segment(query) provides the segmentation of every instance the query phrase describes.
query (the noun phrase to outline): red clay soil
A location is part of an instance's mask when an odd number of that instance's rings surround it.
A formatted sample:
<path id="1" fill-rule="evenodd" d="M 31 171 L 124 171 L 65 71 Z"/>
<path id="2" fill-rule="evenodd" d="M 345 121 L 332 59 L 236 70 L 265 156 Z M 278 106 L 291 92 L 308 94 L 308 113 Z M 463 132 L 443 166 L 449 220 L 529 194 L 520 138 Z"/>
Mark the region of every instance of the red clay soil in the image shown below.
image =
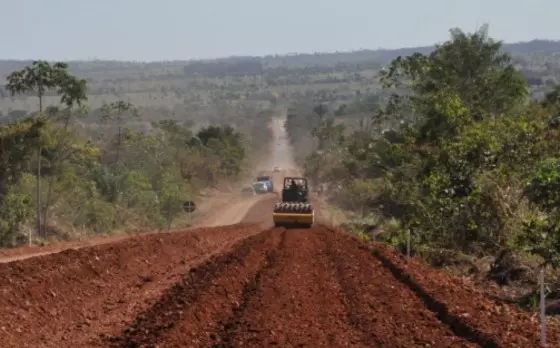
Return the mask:
<path id="1" fill-rule="evenodd" d="M 376 346 L 399 347 L 538 347 L 535 335 L 538 329 L 528 316 L 513 308 L 501 304 L 503 309 L 520 321 L 511 321 L 497 317 L 491 322 L 478 322 L 457 314 L 438 303 L 445 300 L 445 289 L 430 293 L 414 283 L 408 273 L 400 274 L 382 258 L 374 255 L 373 248 L 348 235 L 319 226 L 308 230 L 271 229 L 244 241 L 228 253 L 214 257 L 187 274 L 164 294 L 151 308 L 139 314 L 135 320 L 118 334 L 105 338 L 105 344 L 115 347 L 259 347 L 267 346 L 297 347 L 367 347 Z M 479 294 L 462 289 L 458 281 L 433 270 L 429 277 L 435 282 L 446 277 L 444 284 L 452 289 L 457 303 L 468 301 L 475 310 L 489 301 Z M 550 333 L 551 346 L 558 342 L 556 333 Z M 420 275 L 425 270 L 421 265 L 415 264 L 409 267 L 417 269 Z M 388 258 L 399 259 L 392 251 L 384 250 Z"/>
<path id="2" fill-rule="evenodd" d="M 116 347 L 148 347 L 153 345 L 176 347 L 208 347 L 217 336 L 222 323 L 226 323 L 242 303 L 245 289 L 254 286 L 256 273 L 268 263 L 271 252 L 279 245 L 281 238 L 279 231 L 266 231 L 258 235 L 247 239 L 231 252 L 215 257 L 184 275 L 180 282 L 171 288 L 148 310 L 140 314 L 133 323 L 118 335 L 107 339 L 107 342 Z M 161 343 L 169 340 L 167 344 Z"/>
<path id="3" fill-rule="evenodd" d="M 419 296 L 425 299 L 451 322 L 457 322 L 458 330 L 473 330 L 479 336 L 481 341 L 486 341 L 488 346 L 492 346 L 507 347 L 539 347 L 539 323 L 536 315 L 510 306 L 504 303 L 489 298 L 482 292 L 476 290 L 466 283 L 461 281 L 456 278 L 428 267 L 415 260 L 407 263 L 404 257 L 397 254 L 386 245 L 377 245 L 374 251 L 375 257 L 394 273 L 400 281 L 408 284 L 412 288 L 416 288 Z M 560 347 L 560 332 L 550 330 L 547 334 L 547 341 L 550 347 Z"/>
<path id="4" fill-rule="evenodd" d="M 350 235 L 321 226 L 308 229 L 271 228 L 263 232 L 257 223 L 174 233 L 154 234 L 103 245 L 58 253 L 0 265 L 0 317 L 1 347 L 261 347 L 265 346 L 302 347 L 538 347 L 538 323 L 521 310 L 492 301 L 453 278 L 414 262 L 408 263 L 386 246 L 366 244 Z M 560 346 L 558 332 L 548 332 L 550 347 Z M 263 204 L 254 215 L 262 216 L 266 208 Z"/>
<path id="5" fill-rule="evenodd" d="M 228 227 L 204 229 L 182 233 L 164 233 L 132 238 L 120 242 L 41 256 L 0 265 L 0 313 L 1 347 L 80 347 L 103 346 L 99 341 L 100 334 L 109 334 L 123 327 L 159 298 L 164 290 L 176 283 L 194 265 L 208 258 L 211 254 L 223 251 L 236 242 L 258 232 L 260 228 L 255 225 L 235 225 Z"/>
<path id="6" fill-rule="evenodd" d="M 409 287 L 424 304 L 426 308 L 437 314 L 438 318 L 447 325 L 458 335 L 465 337 L 481 346 L 488 347 L 539 347 L 539 324 L 536 316 L 520 309 L 487 297 L 483 292 L 476 290 L 461 280 L 457 278 L 431 268 L 413 259 L 408 263 L 405 256 L 398 254 L 392 249 L 386 245 L 381 244 L 367 245 L 354 237 L 339 231 L 330 235 L 336 237 L 336 243 L 348 245 L 353 244 L 355 249 L 361 249 L 374 257 L 369 259 L 379 261 L 381 266 L 390 271 L 393 275 L 395 280 Z M 550 330 L 547 334 L 547 342 L 550 347 L 560 347 L 560 332 Z"/>
<path id="7" fill-rule="evenodd" d="M 425 307 L 421 299 L 406 285 L 397 281 L 390 272 L 377 260 L 372 260 L 371 254 L 361 242 L 343 234 L 323 229 L 322 233 L 325 237 L 329 255 L 333 266 L 342 285 L 342 290 L 347 306 L 350 320 L 363 331 L 363 341 L 372 346 L 409 347 L 413 346 L 458 347 L 473 347 L 477 344 L 470 343 L 467 337 L 457 335 L 431 311 Z"/>

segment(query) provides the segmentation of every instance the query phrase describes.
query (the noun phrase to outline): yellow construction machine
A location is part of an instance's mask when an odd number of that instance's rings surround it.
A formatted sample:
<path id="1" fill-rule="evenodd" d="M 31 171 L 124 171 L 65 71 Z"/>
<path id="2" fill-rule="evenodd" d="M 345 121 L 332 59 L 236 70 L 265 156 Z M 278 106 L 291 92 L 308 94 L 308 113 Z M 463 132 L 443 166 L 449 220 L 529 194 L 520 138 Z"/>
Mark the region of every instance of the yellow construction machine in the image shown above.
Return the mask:
<path id="1" fill-rule="evenodd" d="M 314 222 L 314 211 L 309 199 L 309 192 L 307 179 L 300 177 L 285 177 L 281 197 L 281 201 L 275 204 L 273 215 L 273 219 L 275 227 L 301 227 L 310 228 Z"/>

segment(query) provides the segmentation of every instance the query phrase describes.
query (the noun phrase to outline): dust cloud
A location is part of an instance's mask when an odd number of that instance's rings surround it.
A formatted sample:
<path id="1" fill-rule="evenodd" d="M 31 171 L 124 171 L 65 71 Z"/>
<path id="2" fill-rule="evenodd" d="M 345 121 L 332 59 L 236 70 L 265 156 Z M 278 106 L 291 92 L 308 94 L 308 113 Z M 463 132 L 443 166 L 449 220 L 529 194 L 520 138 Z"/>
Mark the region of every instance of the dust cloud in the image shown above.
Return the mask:
<path id="1" fill-rule="evenodd" d="M 263 172 L 272 172 L 274 167 L 279 167 L 283 171 L 289 171 L 291 175 L 296 175 L 293 173 L 297 171 L 292 149 L 284 124 L 285 124 L 287 111 L 286 111 L 273 118 L 269 124 L 269 128 L 272 134 L 272 138 L 268 144 L 262 146 L 268 146 L 269 150 L 269 156 L 260 161 L 252 169 L 252 176 L 255 176 Z M 247 184 L 251 184 L 248 181 Z"/>
<path id="2" fill-rule="evenodd" d="M 285 117 L 279 117 L 273 119 L 271 123 L 271 127 L 273 135 L 272 149 L 273 149 L 270 159 L 270 167 L 278 166 L 279 167 L 286 170 L 292 170 L 296 168 L 291 145 L 284 126 L 286 119 Z"/>

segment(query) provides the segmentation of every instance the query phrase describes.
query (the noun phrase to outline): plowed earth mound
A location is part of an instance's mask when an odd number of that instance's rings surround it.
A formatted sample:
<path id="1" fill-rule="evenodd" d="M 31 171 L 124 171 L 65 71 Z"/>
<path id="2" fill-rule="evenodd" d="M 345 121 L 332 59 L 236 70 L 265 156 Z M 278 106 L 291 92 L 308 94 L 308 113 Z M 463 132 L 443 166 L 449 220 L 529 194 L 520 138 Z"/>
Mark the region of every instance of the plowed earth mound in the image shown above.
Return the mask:
<path id="1" fill-rule="evenodd" d="M 106 244 L 32 258 L 0 265 L 0 321 L 1 347 L 83 347 L 94 346 L 100 334 L 125 326 L 128 318 L 133 318 L 148 307 L 162 295 L 163 291 L 179 281 L 184 273 L 210 255 L 227 249 L 236 242 L 258 232 L 261 228 L 256 225 L 235 225 L 227 227 L 201 229 L 184 233 L 164 233 L 132 238 L 116 243 Z"/>
<path id="2" fill-rule="evenodd" d="M 489 300 L 473 290 L 463 287 L 458 281 L 415 263 L 406 264 L 401 258 L 382 246 L 368 246 L 351 236 L 319 226 L 309 230 L 270 229 L 241 242 L 232 251 L 212 258 L 198 267 L 187 272 L 146 310 L 141 313 L 123 329 L 112 331 L 98 343 L 114 347 L 258 347 L 271 346 L 294 347 L 345 347 L 538 347 L 538 323 L 516 309 Z M 557 333 L 549 333 L 551 346 L 560 343 Z"/>
<path id="3" fill-rule="evenodd" d="M 538 347 L 538 322 L 519 310 L 491 300 L 455 279 L 413 261 L 409 263 L 383 245 L 367 245 L 350 235 L 321 226 L 303 230 L 275 228 L 262 231 L 262 224 L 239 224 L 230 226 L 142 236 L 112 243 L 33 258 L 0 265 L 0 317 L 1 347 L 262 347 L 266 346 L 305 347 Z M 258 205 L 244 221 L 258 221 L 271 207 Z M 548 332 L 549 346 L 560 346 L 560 338 L 557 332 Z"/>

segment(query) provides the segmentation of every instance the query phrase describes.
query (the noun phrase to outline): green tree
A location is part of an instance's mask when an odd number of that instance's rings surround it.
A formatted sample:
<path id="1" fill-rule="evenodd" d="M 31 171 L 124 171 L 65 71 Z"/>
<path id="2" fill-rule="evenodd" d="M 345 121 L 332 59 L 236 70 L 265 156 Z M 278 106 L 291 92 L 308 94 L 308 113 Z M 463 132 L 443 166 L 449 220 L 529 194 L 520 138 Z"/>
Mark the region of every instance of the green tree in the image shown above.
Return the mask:
<path id="1" fill-rule="evenodd" d="M 384 89 L 378 98 L 368 98 L 366 93 L 359 93 L 355 102 L 339 112 L 357 115 L 369 121 L 342 138 L 331 120 L 321 122 L 322 114 L 308 105 L 306 111 L 290 111 L 286 125 L 293 142 L 313 134 L 319 143 L 312 155 L 307 157 L 307 169 L 310 175 L 321 173 L 320 180 L 331 184 L 332 200 L 354 211 L 360 206 L 376 212 L 384 218 L 398 220 L 399 233 L 389 234 L 387 240 L 399 245 L 406 229 L 412 229 L 415 243 L 434 248 L 448 248 L 471 253 L 492 252 L 503 246 L 511 245 L 524 217 L 522 183 L 533 175 L 531 166 L 554 153 L 560 146 L 560 142 L 552 144 L 550 139 L 558 139 L 558 126 L 546 121 L 556 113 L 557 96 L 550 93 L 542 104 L 528 103 L 528 89 L 525 79 L 515 67 L 512 58 L 503 52 L 501 43 L 489 38 L 486 26 L 473 33 L 465 33 L 458 29 L 451 30 L 450 39 L 428 54 L 417 53 L 395 59 L 380 76 Z"/>
<path id="2" fill-rule="evenodd" d="M 33 93 L 38 97 L 39 103 L 39 118 L 44 117 L 43 112 L 43 98 L 46 92 L 51 89 L 56 89 L 61 98 L 61 102 L 71 107 L 75 104 L 81 104 L 87 100 L 86 91 L 86 81 L 75 77 L 68 73 L 66 63 L 58 62 L 51 66 L 47 61 L 33 61 L 32 65 L 21 70 L 11 73 L 7 78 L 8 83 L 5 87 L 11 92 L 12 96 L 17 95 Z M 41 214 L 41 188 L 40 184 L 41 174 L 41 158 L 42 148 L 39 141 L 37 148 L 37 172 L 36 176 L 37 186 L 37 192 L 36 196 L 37 206 L 36 212 L 37 216 L 37 232 L 40 236 L 42 231 Z"/>
<path id="3" fill-rule="evenodd" d="M 381 73 L 381 80 L 386 88 L 395 87 L 403 93 L 394 93 L 389 103 L 393 113 L 404 119 L 413 119 L 415 115 L 424 117 L 427 125 L 421 135 L 433 140 L 439 133 L 432 133 L 436 129 L 445 132 L 454 125 L 442 126 L 450 120 L 443 120 L 438 105 L 439 99 L 451 97 L 461 101 L 469 111 L 467 115 L 454 121 L 465 122 L 462 118 L 466 117 L 470 120 L 479 120 L 489 117 L 498 117 L 513 110 L 517 110 L 525 103 L 528 93 L 526 81 L 516 68 L 510 56 L 502 52 L 501 44 L 488 37 L 486 25 L 474 33 L 467 34 L 458 29 L 451 29 L 451 39 L 438 47 L 429 56 L 417 53 L 405 58 L 399 57 L 392 62 L 388 70 Z"/>
<path id="4" fill-rule="evenodd" d="M 220 158 L 220 167 L 222 175 L 235 176 L 241 172 L 242 164 L 246 157 L 245 140 L 242 134 L 235 131 L 233 127 L 229 126 L 209 126 L 198 131 L 196 137 L 191 140 L 190 145 L 196 147 L 198 142 L 211 151 Z"/>
<path id="5" fill-rule="evenodd" d="M 96 152 L 88 144 L 84 145 L 76 139 L 75 133 L 69 127 L 72 118 L 82 116 L 88 112 L 87 108 L 82 108 L 78 110 L 73 110 L 70 106 L 62 110 L 55 107 L 50 107 L 45 111 L 48 116 L 48 122 L 44 136 L 43 158 L 46 164 L 48 174 L 46 195 L 43 207 L 43 226 L 48 226 L 49 220 L 49 211 L 52 204 L 53 188 L 56 181 L 60 179 L 67 166 L 67 162 L 83 155 L 91 155 Z M 43 175 L 45 171 L 45 166 L 43 166 Z"/>
<path id="6" fill-rule="evenodd" d="M 29 215 L 31 202 L 30 197 L 23 195 L 17 195 L 12 189 L 19 181 L 25 171 L 25 165 L 29 159 L 33 150 L 39 141 L 41 127 L 44 127 L 45 120 L 41 118 L 37 119 L 30 118 L 14 124 L 0 126 L 0 235 L 1 233 L 0 242 L 4 246 L 13 241 L 12 236 L 18 231 L 21 224 Z"/>
<path id="7" fill-rule="evenodd" d="M 329 111 L 327 106 L 323 104 L 319 104 L 313 109 L 314 113 L 318 115 L 319 119 L 322 121 L 325 116 L 327 115 L 328 111 Z"/>
<path id="8" fill-rule="evenodd" d="M 137 108 L 133 104 L 121 100 L 116 102 L 109 103 L 102 106 L 102 121 L 106 122 L 111 121 L 115 122 L 117 127 L 117 138 L 116 151 L 114 163 L 115 166 L 118 166 L 119 162 L 119 158 L 121 150 L 122 132 L 123 123 L 130 117 L 135 118 L 139 117 L 139 113 Z"/>

